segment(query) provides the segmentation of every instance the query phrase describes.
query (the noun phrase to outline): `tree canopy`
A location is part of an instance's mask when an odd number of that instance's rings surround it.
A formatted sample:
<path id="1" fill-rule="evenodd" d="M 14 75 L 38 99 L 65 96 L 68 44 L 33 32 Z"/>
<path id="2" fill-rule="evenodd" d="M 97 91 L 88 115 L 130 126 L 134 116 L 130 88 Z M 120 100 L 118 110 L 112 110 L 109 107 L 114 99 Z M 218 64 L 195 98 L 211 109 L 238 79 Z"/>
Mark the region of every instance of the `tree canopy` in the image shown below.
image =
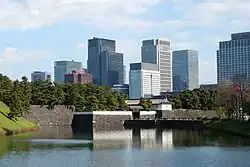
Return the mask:
<path id="1" fill-rule="evenodd" d="M 58 84 L 46 81 L 39 81 L 34 83 L 28 82 L 28 78 L 24 77 L 23 76 L 21 81 L 16 80 L 12 81 L 6 76 L 0 75 L 0 100 L 10 107 L 10 112 L 8 116 L 12 118 L 23 116 L 24 113 L 29 111 L 31 105 L 40 105 L 41 107 L 45 105 L 49 109 L 53 109 L 57 105 L 64 105 L 68 108 L 80 112 L 88 111 L 105 110 L 127 110 L 128 106 L 125 101 L 127 99 L 126 95 L 116 92 L 111 89 L 107 86 L 99 86 L 91 84 Z"/>
<path id="2" fill-rule="evenodd" d="M 182 108 L 183 109 L 188 109 L 207 110 L 214 110 L 216 107 L 217 106 L 216 101 L 216 95 L 217 95 L 216 91 L 212 90 L 195 89 L 193 90 L 186 90 L 180 93 L 178 96 L 174 97 L 173 102 L 173 108 L 178 109 Z"/>

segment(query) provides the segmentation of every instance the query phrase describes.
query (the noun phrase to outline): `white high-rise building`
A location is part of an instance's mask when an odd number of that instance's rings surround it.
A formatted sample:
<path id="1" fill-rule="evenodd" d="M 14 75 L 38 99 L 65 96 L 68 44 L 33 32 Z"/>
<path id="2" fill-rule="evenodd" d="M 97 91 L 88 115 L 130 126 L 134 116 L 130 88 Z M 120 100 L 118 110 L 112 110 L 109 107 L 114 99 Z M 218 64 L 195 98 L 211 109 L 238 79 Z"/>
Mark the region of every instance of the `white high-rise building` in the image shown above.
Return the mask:
<path id="1" fill-rule="evenodd" d="M 160 82 L 161 92 L 171 92 L 172 90 L 172 52 L 171 45 L 170 41 L 166 40 L 156 39 L 149 39 L 151 40 L 146 40 L 142 41 L 141 54 L 141 59 L 143 63 L 150 63 L 157 64 L 160 72 Z"/>
<path id="2" fill-rule="evenodd" d="M 160 94 L 160 72 L 159 72 L 157 64 L 145 63 L 132 63 L 131 65 L 130 63 L 129 80 L 129 99 L 138 99 L 142 97 L 145 98 L 150 98 L 153 96 L 161 95 Z"/>

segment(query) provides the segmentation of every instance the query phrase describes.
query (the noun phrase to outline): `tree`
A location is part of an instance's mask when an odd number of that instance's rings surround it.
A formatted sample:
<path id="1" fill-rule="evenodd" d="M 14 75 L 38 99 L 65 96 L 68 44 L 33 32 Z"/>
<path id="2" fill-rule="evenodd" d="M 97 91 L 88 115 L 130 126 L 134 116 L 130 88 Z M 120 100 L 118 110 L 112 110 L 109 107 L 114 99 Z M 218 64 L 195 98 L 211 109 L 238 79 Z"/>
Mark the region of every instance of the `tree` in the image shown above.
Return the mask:
<path id="1" fill-rule="evenodd" d="M 179 96 L 176 96 L 173 101 L 173 107 L 174 109 L 178 109 L 182 108 L 182 103 Z"/>
<path id="2" fill-rule="evenodd" d="M 146 111 L 148 111 L 152 110 L 152 101 L 148 99 L 146 101 L 147 107 Z"/>
<path id="3" fill-rule="evenodd" d="M 236 111 L 237 111 L 239 116 L 240 116 L 241 121 L 245 120 L 243 118 L 243 114 L 240 110 L 240 108 L 242 109 L 244 105 L 244 104 L 246 101 L 248 95 L 249 85 L 249 78 L 248 78 L 246 73 L 239 73 L 241 74 L 237 74 L 233 79 L 233 84 L 232 86 L 235 91 L 235 96 L 237 104 L 238 102 L 238 107 Z"/>
<path id="4" fill-rule="evenodd" d="M 141 106 L 144 111 L 150 111 L 152 107 L 152 101 L 144 99 L 145 98 L 141 98 L 140 101 L 139 105 Z"/>
<path id="5" fill-rule="evenodd" d="M 7 115 L 12 119 L 16 119 L 14 118 L 20 117 L 26 112 L 30 111 L 30 105 L 38 105 L 42 106 L 46 105 L 49 110 L 53 110 L 56 105 L 64 105 L 68 108 L 81 112 L 103 110 L 110 110 L 114 111 L 119 110 L 127 110 L 128 106 L 126 102 L 125 103 L 126 97 L 123 95 L 115 92 L 110 88 L 106 86 L 99 86 L 91 84 L 59 84 L 46 81 L 38 81 L 34 83 L 30 83 L 26 77 L 23 77 L 21 81 L 16 80 L 12 82 L 8 77 L 0 74 L 0 100 L 10 107 L 10 113 Z M 147 105 L 150 106 L 150 104 Z"/>
<path id="6" fill-rule="evenodd" d="M 122 94 L 119 94 L 117 97 L 119 106 L 118 109 L 120 110 L 127 111 L 129 108 L 127 103 L 126 102 L 126 96 Z"/>
<path id="7" fill-rule="evenodd" d="M 9 106 L 10 110 L 9 114 L 8 112 L 8 117 L 11 119 L 15 119 L 17 117 L 21 117 L 24 110 L 24 106 L 22 106 L 22 102 L 20 96 L 21 96 L 20 87 L 18 80 L 17 80 L 13 82 L 12 92 L 11 93 L 7 102 L 7 104 L 5 101 L 5 104 Z"/>

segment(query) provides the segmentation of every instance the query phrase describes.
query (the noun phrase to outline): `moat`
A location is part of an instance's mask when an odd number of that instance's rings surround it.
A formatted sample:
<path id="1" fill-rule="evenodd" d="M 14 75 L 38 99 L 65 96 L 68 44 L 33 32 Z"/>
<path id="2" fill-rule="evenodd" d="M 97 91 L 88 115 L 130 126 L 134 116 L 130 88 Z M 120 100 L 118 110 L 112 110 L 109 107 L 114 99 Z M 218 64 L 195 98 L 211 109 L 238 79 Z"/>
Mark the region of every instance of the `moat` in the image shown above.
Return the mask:
<path id="1" fill-rule="evenodd" d="M 151 129 L 143 129 L 107 131 L 95 131 L 92 133 L 76 134 L 72 132 L 71 128 L 62 127 L 58 128 L 53 128 L 43 127 L 39 132 L 16 136 L 4 136 L 0 137 L 0 166 L 7 167 L 98 167 L 131 167 L 136 166 L 153 167 L 199 167 L 205 166 L 214 167 L 250 167 L 249 157 L 250 153 L 250 139 L 233 136 L 210 131 L 173 130 Z"/>

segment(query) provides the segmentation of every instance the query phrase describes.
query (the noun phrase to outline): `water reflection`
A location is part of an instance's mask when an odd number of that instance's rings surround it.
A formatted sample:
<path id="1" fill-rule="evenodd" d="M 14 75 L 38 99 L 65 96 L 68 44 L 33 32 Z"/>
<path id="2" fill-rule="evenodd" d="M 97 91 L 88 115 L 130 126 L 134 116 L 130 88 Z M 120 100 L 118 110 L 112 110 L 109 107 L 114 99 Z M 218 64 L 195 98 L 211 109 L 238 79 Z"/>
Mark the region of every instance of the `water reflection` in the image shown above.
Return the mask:
<path id="1" fill-rule="evenodd" d="M 23 136 L 0 137 L 0 156 L 9 151 L 14 150 L 17 152 L 20 151 L 28 151 L 32 149 L 38 149 L 67 148 L 84 148 L 92 150 L 119 149 L 133 149 L 131 148 L 142 149 L 156 148 L 161 149 L 171 149 L 181 147 L 206 146 L 225 146 L 229 147 L 242 146 L 250 146 L 250 140 L 243 138 L 228 135 L 224 134 L 220 134 L 212 131 L 199 131 L 177 130 L 151 129 L 139 129 L 116 131 L 95 131 L 91 133 L 73 133 L 72 128 L 60 127 L 43 127 L 39 133 L 28 134 Z"/>
<path id="2" fill-rule="evenodd" d="M 74 133 L 71 128 L 63 127 L 51 127 L 53 128 L 43 127 L 39 133 L 35 133 L 18 136 L 4 137 L 0 137 L 0 166 L 17 167 L 28 167 L 39 166 L 43 167 L 58 166 L 62 167 L 71 166 L 91 167 L 116 166 L 124 167 L 139 166 L 149 167 L 154 166 L 166 166 L 167 163 L 170 166 L 184 166 L 188 167 L 208 165 L 209 166 L 228 167 L 240 165 L 241 166 L 250 166 L 250 162 L 248 161 L 250 141 L 247 139 L 218 133 L 211 131 L 166 130 L 162 129 L 140 129 L 113 131 L 95 131 L 91 133 Z M 235 161 L 239 159 L 239 163 Z"/>

